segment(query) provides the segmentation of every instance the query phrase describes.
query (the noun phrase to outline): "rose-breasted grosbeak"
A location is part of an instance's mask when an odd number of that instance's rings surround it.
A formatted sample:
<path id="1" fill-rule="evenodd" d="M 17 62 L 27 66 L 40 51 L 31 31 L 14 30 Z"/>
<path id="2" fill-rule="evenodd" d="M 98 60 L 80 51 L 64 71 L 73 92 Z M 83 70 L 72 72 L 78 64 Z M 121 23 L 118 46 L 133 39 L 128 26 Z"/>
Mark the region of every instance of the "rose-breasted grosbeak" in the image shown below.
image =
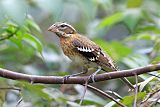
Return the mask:
<path id="1" fill-rule="evenodd" d="M 66 56 L 67 56 L 73 61 L 82 65 L 83 65 L 88 68 L 93 67 L 99 68 L 98 69 L 95 73 L 94 72 L 92 76 L 94 79 L 94 75 L 96 75 L 100 70 L 109 71 L 107 72 L 116 71 L 118 70 L 113 61 L 109 56 L 109 55 L 104 52 L 98 45 L 86 37 L 81 35 L 70 25 L 66 23 L 58 22 L 57 22 L 50 27 L 49 27 L 48 31 L 50 31 L 56 34 L 60 39 L 60 43 L 63 51 Z M 133 85 L 125 78 L 120 78 L 132 89 L 134 89 Z M 87 72 L 85 71 L 79 73 L 71 75 L 71 76 L 75 76 Z"/>

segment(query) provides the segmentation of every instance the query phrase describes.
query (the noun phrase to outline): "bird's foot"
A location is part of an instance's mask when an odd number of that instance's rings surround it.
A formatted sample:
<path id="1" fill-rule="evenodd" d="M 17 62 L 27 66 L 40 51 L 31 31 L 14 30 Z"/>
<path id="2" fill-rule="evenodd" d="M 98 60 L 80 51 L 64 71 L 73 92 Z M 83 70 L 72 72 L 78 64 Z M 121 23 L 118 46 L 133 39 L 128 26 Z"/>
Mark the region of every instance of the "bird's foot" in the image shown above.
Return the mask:
<path id="1" fill-rule="evenodd" d="M 65 82 L 66 81 L 71 77 L 73 76 L 71 75 L 66 75 L 68 76 L 64 76 L 63 79 L 63 85 Z"/>
<path id="2" fill-rule="evenodd" d="M 91 79 L 94 84 L 95 80 L 95 77 L 96 73 L 94 73 L 90 75 L 89 78 L 90 79 Z"/>
<path id="3" fill-rule="evenodd" d="M 97 71 L 90 75 L 89 78 L 90 80 L 90 77 L 93 83 L 95 82 L 95 77 L 97 73 L 101 71 L 101 67 L 99 65 Z"/>

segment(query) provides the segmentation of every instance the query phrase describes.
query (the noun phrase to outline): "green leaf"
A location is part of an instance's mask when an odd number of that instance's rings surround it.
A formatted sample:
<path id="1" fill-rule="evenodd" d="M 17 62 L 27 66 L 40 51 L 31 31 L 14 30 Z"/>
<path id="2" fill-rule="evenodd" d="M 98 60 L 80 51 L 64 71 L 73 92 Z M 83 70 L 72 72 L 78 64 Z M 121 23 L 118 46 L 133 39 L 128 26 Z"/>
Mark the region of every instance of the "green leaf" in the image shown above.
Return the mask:
<path id="1" fill-rule="evenodd" d="M 15 44 L 17 45 L 15 46 L 19 46 L 17 47 L 22 48 L 23 47 L 22 43 L 22 39 L 17 36 L 15 36 L 9 39 L 9 41 L 13 42 Z"/>
<path id="2" fill-rule="evenodd" d="M 27 24 L 30 29 L 32 28 L 38 31 L 39 32 L 41 32 L 41 30 L 39 26 L 32 20 L 31 19 L 27 19 L 26 22 L 26 26 Z"/>
<path id="3" fill-rule="evenodd" d="M 137 30 L 137 32 L 143 32 L 141 33 L 146 32 L 152 32 L 158 34 L 160 34 L 160 28 L 154 25 L 146 25 L 139 27 Z"/>
<path id="4" fill-rule="evenodd" d="M 128 0 L 127 3 L 127 7 L 130 8 L 135 8 L 140 7 L 143 1 L 144 0 Z"/>
<path id="5" fill-rule="evenodd" d="M 135 68 L 148 65 L 149 63 L 149 59 L 147 55 L 141 54 L 133 54 L 129 56 L 122 59 L 121 62 L 122 62 L 127 66 L 130 68 Z"/>
<path id="6" fill-rule="evenodd" d="M 124 14 L 121 12 L 117 12 L 119 13 L 116 13 L 110 16 L 108 16 L 101 21 L 97 28 L 100 29 L 105 27 L 108 26 L 112 25 L 118 22 L 122 21 L 123 17 L 124 19 Z"/>
<path id="7" fill-rule="evenodd" d="M 150 34 L 142 34 L 138 36 L 137 35 L 137 40 L 155 40 L 155 36 L 151 36 Z"/>
<path id="8" fill-rule="evenodd" d="M 6 31 L 9 33 L 15 33 L 18 28 L 18 27 L 19 26 L 14 23 L 10 21 L 8 23 L 7 21 L 7 26 Z"/>
<path id="9" fill-rule="evenodd" d="M 148 78 L 144 81 L 140 83 L 140 85 L 139 90 L 142 91 L 147 84 L 156 77 L 152 76 L 149 78 Z"/>
<path id="10" fill-rule="evenodd" d="M 140 40 L 156 40 L 158 38 L 155 36 L 153 36 L 149 34 L 145 33 L 141 34 L 140 34 L 129 36 L 129 37 L 125 39 L 125 41 L 129 41 Z"/>
<path id="11" fill-rule="evenodd" d="M 11 21 L 8 21 L 7 24 L 7 26 L 13 27 L 17 27 L 19 26 L 15 23 Z"/>
<path id="12" fill-rule="evenodd" d="M 138 9 L 130 9 L 126 11 L 124 17 L 123 22 L 126 24 L 129 29 L 129 30 L 133 32 L 136 27 L 137 26 L 139 21 L 141 17 L 141 11 Z"/>
<path id="13" fill-rule="evenodd" d="M 1 40 L 3 40 L 10 39 L 15 36 L 16 36 L 17 32 L 18 32 L 19 28 L 14 26 L 15 25 L 8 25 L 6 28 L 2 29 L 1 28 L 0 34 L 1 32 L 0 39 Z"/>
<path id="14" fill-rule="evenodd" d="M 43 89 L 46 87 L 43 85 L 35 85 L 25 82 L 22 81 L 17 83 L 21 86 L 23 86 L 23 88 L 22 93 L 24 97 L 26 100 L 29 99 L 34 96 L 36 97 L 43 98 L 47 100 L 51 101 L 51 97 L 47 94 L 44 92 L 43 93 Z M 34 100 L 33 98 L 32 100 Z"/>
<path id="15" fill-rule="evenodd" d="M 154 58 L 151 62 L 153 64 L 155 64 L 160 63 L 160 56 L 158 56 Z"/>
<path id="16" fill-rule="evenodd" d="M 23 36 L 28 31 L 24 30 L 24 28 L 21 27 L 21 28 L 18 28 L 12 34 L 14 34 L 13 37 L 10 37 L 9 40 L 17 45 L 18 47 L 21 48 L 21 49 L 24 48 L 24 45 L 22 40 Z M 14 33 L 15 33 L 15 34 Z"/>
<path id="17" fill-rule="evenodd" d="M 155 42 L 154 50 L 158 52 L 160 52 L 160 40 L 157 36 L 157 38 Z"/>
<path id="18" fill-rule="evenodd" d="M 133 107 L 134 99 L 135 96 L 133 95 L 131 96 L 126 96 L 122 98 L 123 99 L 119 101 L 128 107 Z M 145 96 L 147 94 L 144 92 L 139 92 L 137 95 L 137 101 L 141 101 Z M 117 103 L 116 105 L 112 106 L 114 107 L 118 107 Z"/>
<path id="19" fill-rule="evenodd" d="M 131 104 L 132 105 L 134 101 L 134 97 L 136 96 L 132 95 L 134 96 L 125 96 L 122 101 L 123 104 L 126 105 L 130 105 Z M 141 100 L 145 97 L 146 93 L 144 92 L 139 92 L 137 96 L 137 100 Z"/>
<path id="20" fill-rule="evenodd" d="M 38 50 L 38 52 L 42 53 L 42 45 L 40 41 L 35 37 L 32 35 L 28 33 L 26 33 L 24 34 L 22 39 L 28 43 L 32 46 L 37 50 Z"/>

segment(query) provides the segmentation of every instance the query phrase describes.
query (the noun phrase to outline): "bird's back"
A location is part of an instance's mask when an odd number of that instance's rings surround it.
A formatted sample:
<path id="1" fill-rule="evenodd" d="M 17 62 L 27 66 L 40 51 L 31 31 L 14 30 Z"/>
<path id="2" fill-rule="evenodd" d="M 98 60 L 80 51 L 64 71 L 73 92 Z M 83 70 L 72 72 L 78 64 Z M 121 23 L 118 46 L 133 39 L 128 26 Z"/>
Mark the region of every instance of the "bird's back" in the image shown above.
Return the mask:
<path id="1" fill-rule="evenodd" d="M 73 60 L 78 60 L 82 59 L 81 61 L 84 63 L 93 62 L 91 63 L 95 63 L 98 65 L 96 66 L 101 66 L 103 70 L 108 71 L 113 71 L 117 70 L 113 61 L 108 54 L 107 54 L 95 43 L 86 37 L 84 36 L 82 36 L 79 34 L 74 35 L 76 34 L 72 35 L 71 36 L 73 37 L 66 39 L 68 38 L 62 39 L 61 40 L 61 44 L 64 44 L 62 45 L 61 45 L 65 55 L 67 55 L 71 60 L 75 59 Z M 71 42 L 71 46 L 70 44 Z"/>

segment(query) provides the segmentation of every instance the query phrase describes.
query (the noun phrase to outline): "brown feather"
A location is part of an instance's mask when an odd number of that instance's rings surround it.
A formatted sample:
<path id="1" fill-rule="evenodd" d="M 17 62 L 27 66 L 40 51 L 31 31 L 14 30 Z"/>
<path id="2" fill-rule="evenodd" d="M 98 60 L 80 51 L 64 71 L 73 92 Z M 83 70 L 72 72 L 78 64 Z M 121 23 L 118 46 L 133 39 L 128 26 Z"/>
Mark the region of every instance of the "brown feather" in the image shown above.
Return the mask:
<path id="1" fill-rule="evenodd" d="M 82 56 L 87 58 L 88 60 L 96 63 L 100 66 L 106 71 L 114 71 L 118 69 L 115 66 L 113 61 L 112 60 L 109 56 L 109 55 L 104 52 L 101 48 L 92 41 L 85 37 L 78 34 L 76 36 L 76 40 L 75 38 L 72 42 L 75 48 L 81 55 L 82 53 Z M 86 48 L 94 50 L 94 51 L 89 52 L 83 51 L 78 50 L 78 48 L 82 48 L 83 50 L 83 46 L 86 50 Z M 89 59 L 93 58 L 96 60 L 91 60 Z M 75 36 L 74 34 L 73 36 Z"/>

